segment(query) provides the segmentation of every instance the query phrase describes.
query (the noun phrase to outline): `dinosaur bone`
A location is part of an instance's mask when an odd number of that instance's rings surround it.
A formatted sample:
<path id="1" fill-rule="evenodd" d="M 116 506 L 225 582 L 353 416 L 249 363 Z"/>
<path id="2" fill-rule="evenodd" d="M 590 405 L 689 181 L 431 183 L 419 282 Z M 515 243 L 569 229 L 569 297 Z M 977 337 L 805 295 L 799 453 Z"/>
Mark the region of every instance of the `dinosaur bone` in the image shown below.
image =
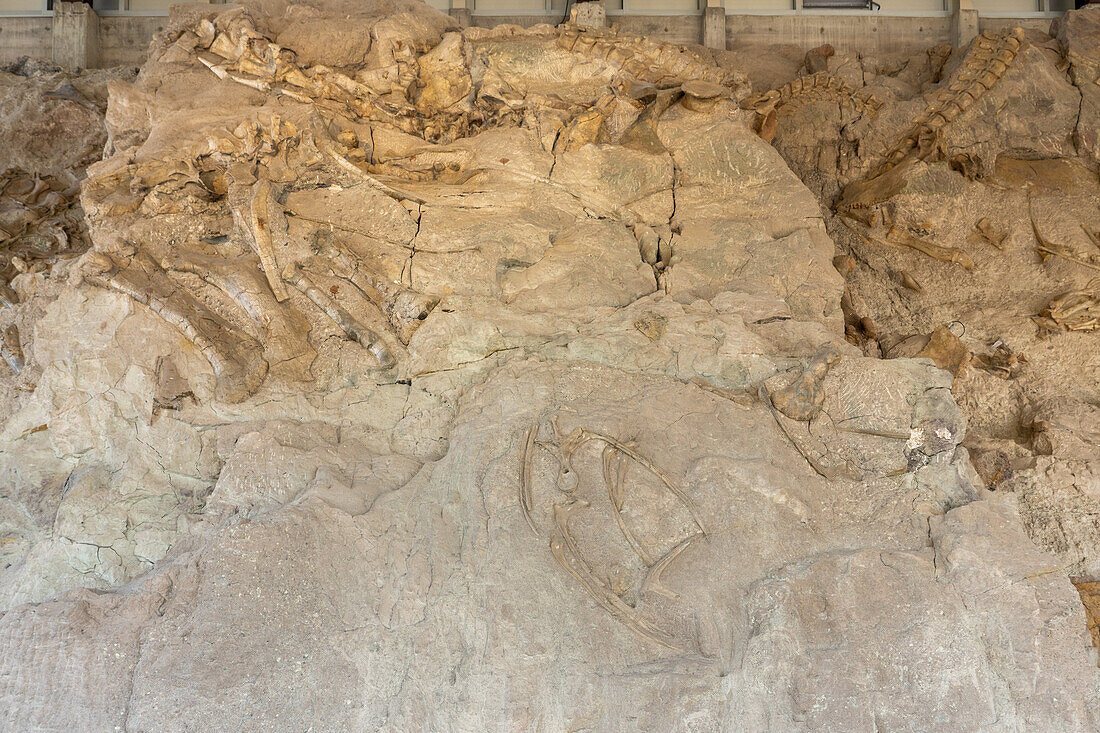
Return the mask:
<path id="1" fill-rule="evenodd" d="M 19 375 L 24 368 L 25 362 L 18 329 L 13 325 L 9 325 L 0 335 L 0 356 L 8 365 L 14 374 Z"/>
<path id="2" fill-rule="evenodd" d="M 377 333 L 362 324 L 327 295 L 309 279 L 298 265 L 292 265 L 287 274 L 288 281 L 312 302 L 344 332 L 348 338 L 358 343 L 373 354 L 382 368 L 390 368 L 396 364 L 396 360 Z"/>
<path id="3" fill-rule="evenodd" d="M 788 385 L 780 389 L 767 391 L 771 404 L 784 415 L 794 420 L 803 421 L 810 421 L 821 412 L 825 397 L 823 380 L 831 368 L 841 360 L 841 353 L 834 345 L 830 344 L 821 349 L 807 364 L 800 375 Z"/>
<path id="4" fill-rule="evenodd" d="M 125 266 L 104 254 L 91 255 L 87 261 L 87 278 L 90 282 L 124 294 L 147 307 L 174 327 L 198 348 L 210 363 L 214 373 L 217 399 L 227 402 L 239 402 L 247 398 L 259 387 L 267 373 L 268 365 L 262 354 L 262 346 L 253 338 L 233 327 L 183 288 L 177 285 L 159 265 L 143 252 L 137 252 Z"/>

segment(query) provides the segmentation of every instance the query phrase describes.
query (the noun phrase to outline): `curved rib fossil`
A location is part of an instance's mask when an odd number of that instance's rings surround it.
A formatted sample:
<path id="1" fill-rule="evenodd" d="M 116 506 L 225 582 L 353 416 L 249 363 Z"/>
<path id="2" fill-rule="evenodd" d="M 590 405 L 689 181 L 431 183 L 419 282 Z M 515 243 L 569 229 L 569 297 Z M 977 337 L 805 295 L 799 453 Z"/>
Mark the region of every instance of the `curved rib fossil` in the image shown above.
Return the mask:
<path id="1" fill-rule="evenodd" d="M 658 629 L 641 617 L 624 601 L 596 577 L 580 555 L 568 529 L 569 520 L 572 514 L 588 506 L 587 502 L 573 501 L 566 505 L 556 504 L 554 508 L 555 521 L 559 534 L 555 534 L 550 541 L 551 552 L 557 562 L 580 583 L 597 604 L 625 626 L 647 640 L 675 650 L 683 650 L 670 635 Z"/>
<path id="2" fill-rule="evenodd" d="M 623 454 L 611 445 L 606 445 L 602 454 L 603 472 L 613 510 L 613 514 L 617 524 L 624 537 L 642 561 L 648 567 L 655 563 L 627 525 L 622 514 L 622 509 L 624 502 L 624 491 L 625 467 L 622 463 Z"/>
<path id="3" fill-rule="evenodd" d="M 536 535 L 540 533 L 531 515 L 533 500 L 531 485 L 533 469 L 533 455 L 536 435 L 538 430 L 537 426 L 528 429 L 525 434 L 523 458 L 522 481 L 520 487 L 519 504 L 524 517 L 531 529 Z"/>
<path id="4" fill-rule="evenodd" d="M 576 473 L 572 467 L 572 457 L 576 450 L 591 440 L 598 440 L 604 443 L 610 448 L 634 460 L 656 476 L 673 495 L 685 505 L 702 534 L 706 536 L 707 532 L 694 503 L 684 490 L 678 486 L 658 467 L 648 458 L 630 446 L 612 437 L 583 428 L 577 428 L 566 436 L 562 436 L 556 420 L 552 421 L 556 440 L 552 443 L 537 440 L 538 427 L 533 429 L 532 444 L 540 446 L 555 456 L 560 466 L 557 488 L 564 493 L 574 493 L 578 484 Z M 621 509 L 622 501 L 620 493 L 617 508 Z M 604 475 L 606 480 L 608 474 L 608 469 L 605 463 Z M 563 486 L 562 481 L 564 477 L 569 483 Z"/>
<path id="5" fill-rule="evenodd" d="M 269 369 L 259 342 L 235 328 L 172 280 L 165 271 L 148 255 L 139 251 L 125 267 L 107 255 L 99 254 L 89 257 L 86 277 L 91 282 L 126 295 L 147 307 L 177 329 L 203 353 L 214 371 L 216 397 L 226 402 L 241 402 L 260 386 Z"/>
<path id="6" fill-rule="evenodd" d="M 588 441 L 599 440 L 605 444 L 601 456 L 604 480 L 617 526 L 646 569 L 640 590 L 678 601 L 680 595 L 661 584 L 662 574 L 692 543 L 707 535 L 688 496 L 650 461 L 626 443 L 596 432 L 581 428 L 563 436 L 556 419 L 551 422 L 556 438 L 551 442 L 538 441 L 539 425 L 529 428 L 524 432 L 523 469 L 518 495 L 521 512 L 533 531 L 540 534 L 532 515 L 533 452 L 537 445 L 552 453 L 559 462 L 558 490 L 568 495 L 576 491 L 579 483 L 571 464 L 574 453 Z M 622 512 L 625 500 L 625 478 L 627 457 L 638 462 L 657 477 L 668 490 L 689 509 L 698 531 L 682 540 L 656 560 L 630 529 Z M 583 499 L 577 498 L 553 505 L 553 528 L 550 533 L 550 550 L 556 561 L 580 583 L 597 604 L 617 620 L 645 639 L 681 651 L 687 648 L 668 633 L 658 628 L 638 614 L 633 604 L 625 600 L 600 578 L 585 559 L 570 530 L 570 518 L 591 505 Z M 573 482 L 563 489 L 561 482 L 563 474 Z"/>
<path id="7" fill-rule="evenodd" d="M 587 441 L 597 439 L 612 447 L 636 461 L 659 478 L 662 482 L 687 508 L 693 519 L 703 535 L 708 535 L 695 504 L 683 489 L 675 485 L 667 475 L 646 457 L 627 445 L 611 437 L 592 431 L 578 428 L 569 438 L 578 440 L 577 447 Z"/>
<path id="8" fill-rule="evenodd" d="M 661 576 L 670 564 L 700 535 L 696 534 L 686 538 L 676 545 L 658 561 L 650 567 L 642 583 L 642 592 L 653 592 L 674 600 L 679 599 L 679 594 L 670 590 L 661 583 Z"/>
<path id="9" fill-rule="evenodd" d="M 311 360 L 315 353 L 308 343 L 308 323 L 297 311 L 277 301 L 260 266 L 256 255 L 250 254 L 232 259 L 194 252 L 177 254 L 160 262 L 170 272 L 187 273 L 195 276 L 224 293 L 244 312 L 250 325 L 250 333 L 262 339 L 270 352 L 269 356 L 276 362 L 283 362 L 305 355 Z"/>

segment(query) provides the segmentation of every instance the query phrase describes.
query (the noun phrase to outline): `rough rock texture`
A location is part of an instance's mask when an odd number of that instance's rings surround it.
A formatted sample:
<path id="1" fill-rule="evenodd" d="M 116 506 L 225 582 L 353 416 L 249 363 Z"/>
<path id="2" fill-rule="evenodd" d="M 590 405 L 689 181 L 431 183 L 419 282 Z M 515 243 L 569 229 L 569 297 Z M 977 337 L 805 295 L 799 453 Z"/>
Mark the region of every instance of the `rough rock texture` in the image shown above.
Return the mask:
<path id="1" fill-rule="evenodd" d="M 30 349 L 35 325 L 45 308 L 59 292 L 75 259 L 91 246 L 80 201 L 80 183 L 89 164 L 101 158 L 106 137 L 104 121 L 108 84 L 115 80 L 132 79 L 137 70 L 121 68 L 71 73 L 45 63 L 24 60 L 0 70 L 0 175 L 0 358 L 0 412 L 10 416 L 34 387 L 40 371 L 26 352 Z M 0 498 L 8 493 L 0 489 Z"/>
<path id="2" fill-rule="evenodd" d="M 845 315 L 847 336 L 868 354 L 889 357 L 933 356 L 936 335 L 951 331 L 956 351 L 953 392 L 970 425 L 966 444 L 987 488 L 1016 493 L 1029 537 L 1059 556 L 1062 567 L 1082 583 L 1100 579 L 1100 290 L 1100 197 L 1095 140 L 1100 8 L 1071 12 L 1055 24 L 1051 35 L 1014 32 L 982 35 L 969 49 L 932 48 L 924 55 L 899 61 L 835 55 L 811 86 L 809 72 L 779 88 L 793 92 L 749 98 L 760 119 L 775 104 L 775 146 L 827 209 L 828 230 L 838 244 L 835 263 L 846 279 Z"/>
<path id="3" fill-rule="evenodd" d="M 1079 153 L 1096 164 L 1100 162 L 1100 14 L 1094 8 L 1086 11 L 1070 13 L 1053 24 L 1051 32 L 1062 45 L 1068 65 L 1069 76 L 1080 91 L 1081 103 L 1079 116 L 1076 127 L 1076 141 Z"/>
<path id="4" fill-rule="evenodd" d="M 926 359 L 879 359 L 844 341 L 843 283 L 817 199 L 755 130 L 744 77 L 689 51 L 596 29 L 465 29 L 419 4 L 263 3 L 177 16 L 133 85 L 110 85 L 109 158 L 93 166 L 82 192 L 94 246 L 38 324 L 30 357 L 42 372 L 34 392 L 0 431 L 6 566 L 0 575 L 0 703 L 14 729 L 759 730 L 1096 729 L 1098 688 L 1082 601 L 1055 557 L 1030 543 L 1011 494 L 989 491 L 969 461 L 966 420 L 951 394 L 953 378 Z"/>

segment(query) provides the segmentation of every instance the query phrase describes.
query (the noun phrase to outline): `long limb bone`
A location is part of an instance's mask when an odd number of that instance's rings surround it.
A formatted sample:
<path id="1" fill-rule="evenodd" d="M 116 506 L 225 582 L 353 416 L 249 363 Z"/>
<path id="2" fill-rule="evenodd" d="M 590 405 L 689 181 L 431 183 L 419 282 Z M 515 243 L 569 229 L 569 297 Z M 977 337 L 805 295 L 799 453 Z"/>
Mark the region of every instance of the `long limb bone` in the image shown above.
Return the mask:
<path id="1" fill-rule="evenodd" d="M 967 254 L 959 250 L 934 244 L 921 239 L 897 227 L 892 227 L 885 239 L 874 236 L 865 224 L 852 216 L 844 216 L 845 222 L 861 239 L 868 243 L 875 243 L 886 246 L 912 248 L 936 259 L 961 265 L 965 269 L 969 270 L 974 268 L 974 262 Z"/>
<path id="2" fill-rule="evenodd" d="M 217 398 L 227 402 L 241 402 L 259 387 L 267 373 L 268 365 L 262 355 L 262 347 L 256 340 L 234 328 L 190 294 L 171 280 L 166 272 L 147 255 L 139 252 L 125 269 L 103 254 L 89 261 L 94 271 L 87 273 L 91 282 L 127 295 L 147 307 L 177 329 L 205 355 L 214 371 Z"/>
<path id="3" fill-rule="evenodd" d="M 326 315 L 341 328 L 350 339 L 358 343 L 373 354 L 382 368 L 389 368 L 395 365 L 396 361 L 377 333 L 360 323 L 350 314 L 342 308 L 311 281 L 298 266 L 294 264 L 288 274 L 288 280 Z"/>
<path id="4" fill-rule="evenodd" d="M 380 181 L 367 173 L 339 153 L 331 141 L 320 137 L 318 141 L 318 147 L 335 161 L 339 167 L 351 173 L 365 183 L 398 201 L 409 200 L 419 204 L 425 203 L 424 199 L 413 194 L 396 189 Z"/>
<path id="5" fill-rule="evenodd" d="M 416 329 L 438 303 L 438 298 L 422 294 L 393 283 L 387 282 L 362 265 L 339 241 L 326 237 L 316 237 L 316 244 L 318 253 L 340 265 L 349 281 L 368 299 L 375 303 L 387 317 L 401 341 L 407 344 Z"/>
<path id="6" fill-rule="evenodd" d="M 254 248 L 260 258 L 263 268 L 276 299 L 281 302 L 287 299 L 288 295 L 284 284 L 279 275 L 279 269 L 275 256 L 271 237 L 272 225 L 276 216 L 284 216 L 273 197 L 270 183 L 262 177 L 254 186 L 249 206 L 248 221 Z"/>
<path id="7" fill-rule="evenodd" d="M 276 361 L 283 362 L 303 356 L 311 361 L 315 353 L 307 341 L 308 324 L 298 312 L 278 302 L 268 287 L 269 283 L 261 272 L 255 254 L 229 260 L 215 256 L 192 253 L 185 256 L 178 256 L 165 263 L 167 269 L 196 275 L 223 292 L 239 305 L 252 323 L 253 333 L 259 333 Z"/>
<path id="8" fill-rule="evenodd" d="M 974 269 L 974 262 L 966 253 L 956 249 L 935 244 L 921 239 L 898 227 L 892 227 L 887 235 L 887 242 L 915 249 L 935 259 L 955 263 L 969 270 Z"/>

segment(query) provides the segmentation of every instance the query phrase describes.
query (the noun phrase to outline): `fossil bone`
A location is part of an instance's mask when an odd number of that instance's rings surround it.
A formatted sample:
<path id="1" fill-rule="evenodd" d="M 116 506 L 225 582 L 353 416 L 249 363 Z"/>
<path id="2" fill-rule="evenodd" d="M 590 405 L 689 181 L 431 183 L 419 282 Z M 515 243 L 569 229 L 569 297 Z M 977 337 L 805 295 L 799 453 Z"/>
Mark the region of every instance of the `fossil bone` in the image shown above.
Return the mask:
<path id="1" fill-rule="evenodd" d="M 642 592 L 653 592 L 674 600 L 680 598 L 679 594 L 670 590 L 662 584 L 661 579 L 664 572 L 673 561 L 696 539 L 702 535 L 696 534 L 686 538 L 676 545 L 660 559 L 655 563 L 646 563 L 651 565 L 642 584 Z"/>
<path id="2" fill-rule="evenodd" d="M 1100 264 L 1083 257 L 1069 246 L 1053 242 L 1042 235 L 1032 211 L 1030 192 L 1029 189 L 1028 204 L 1028 211 L 1033 233 L 1037 242 L 1036 249 L 1042 261 L 1046 261 L 1051 256 L 1059 257 L 1076 263 L 1090 269 L 1100 271 Z"/>
<path id="3" fill-rule="evenodd" d="M 385 314 L 398 337 L 403 343 L 408 344 L 413 333 L 439 302 L 437 297 L 425 295 L 403 287 L 396 283 L 387 282 L 373 273 L 359 262 L 343 244 L 322 230 L 314 239 L 317 251 L 339 265 L 342 270 L 341 276 L 345 277 Z"/>
<path id="4" fill-rule="evenodd" d="M 984 241 L 1000 250 L 1004 250 L 1004 242 L 1007 237 L 1007 233 L 996 231 L 988 218 L 983 218 L 975 224 L 975 231 L 971 234 L 971 239 Z"/>
<path id="5" fill-rule="evenodd" d="M 902 228 L 895 226 L 887 233 L 886 241 L 915 249 L 929 256 L 939 260 L 955 263 L 969 270 L 974 268 L 974 262 L 965 252 L 929 242 L 914 235 Z"/>
<path id="6" fill-rule="evenodd" d="M 806 461 L 809 466 L 819 475 L 826 478 L 834 477 L 838 474 L 831 466 L 824 464 L 813 456 L 803 447 L 783 421 L 783 417 L 773 404 L 765 385 L 761 383 L 758 389 L 758 396 L 760 400 L 769 410 L 777 425 L 794 448 Z"/>
<path id="7" fill-rule="evenodd" d="M 147 307 L 177 329 L 201 351 L 210 363 L 214 372 L 217 398 L 227 402 L 241 402 L 258 388 L 267 373 L 268 365 L 262 354 L 262 347 L 255 339 L 237 330 L 170 279 L 166 272 L 146 254 L 138 251 L 125 268 L 108 256 L 97 253 L 88 259 L 88 281 L 124 294 Z"/>
<path id="8" fill-rule="evenodd" d="M 338 152 L 335 145 L 325 139 L 320 139 L 317 146 L 335 161 L 339 167 L 351 173 L 365 183 L 398 201 L 408 200 L 422 205 L 426 200 L 411 193 L 400 191 L 378 180 L 364 171 Z"/>
<path id="9" fill-rule="evenodd" d="M 903 286 L 918 293 L 923 293 L 923 288 L 907 271 L 900 271 L 900 278 Z"/>
<path id="10" fill-rule="evenodd" d="M 625 539 L 646 566 L 650 566 L 654 563 L 651 557 L 628 527 L 622 514 L 622 510 L 624 502 L 624 486 L 626 467 L 623 461 L 623 454 L 610 445 L 606 445 L 602 454 L 604 480 L 607 486 L 615 520 Z"/>
<path id="11" fill-rule="evenodd" d="M 519 502 L 522 514 L 530 527 L 536 535 L 540 534 L 531 514 L 533 502 L 531 483 L 533 478 L 533 456 L 538 426 L 528 428 L 525 434 L 523 457 L 523 470 L 520 488 Z"/>
<path id="12" fill-rule="evenodd" d="M 13 307 L 19 303 L 19 299 L 17 293 L 6 283 L 0 280 L 0 307 Z"/>
<path id="13" fill-rule="evenodd" d="M 1062 328 L 1071 331 L 1091 331 L 1100 330 L 1100 278 L 1095 278 L 1081 289 L 1067 291 L 1053 298 L 1040 313 L 1040 317 L 1049 319 Z"/>
<path id="14" fill-rule="evenodd" d="M 577 500 L 565 505 L 555 503 L 554 512 L 557 533 L 550 540 L 551 553 L 557 562 L 578 581 L 596 603 L 618 621 L 643 638 L 671 649 L 681 648 L 670 635 L 657 628 L 640 616 L 627 603 L 596 577 L 580 555 L 569 531 L 569 520 L 572 514 L 588 506 L 587 502 Z"/>
<path id="15" fill-rule="evenodd" d="M 722 96 L 728 93 L 728 89 L 721 85 L 701 80 L 691 80 L 684 83 L 681 88 L 684 94 L 681 104 L 687 109 L 698 112 L 707 112 L 713 109 Z"/>
<path id="16" fill-rule="evenodd" d="M 276 362 L 285 362 L 303 355 L 311 359 L 315 354 L 307 342 L 308 322 L 287 304 L 280 304 L 268 287 L 268 281 L 261 269 L 256 254 L 233 259 L 193 253 L 185 254 L 180 253 L 162 263 L 167 270 L 193 274 L 222 291 L 238 305 L 251 323 L 252 332 L 261 336 Z"/>
<path id="17" fill-rule="evenodd" d="M 11 369 L 13 373 L 17 375 L 21 373 L 25 365 L 23 350 L 21 344 L 19 330 L 13 325 L 9 325 L 0 335 L 0 355 Z"/>
<path id="18" fill-rule="evenodd" d="M 787 386 L 776 390 L 768 390 L 769 402 L 781 413 L 794 420 L 803 421 L 810 421 L 821 412 L 825 397 L 823 382 L 830 369 L 841 360 L 841 353 L 834 345 L 830 344 L 821 349 L 807 364 L 800 375 Z"/>
<path id="19" fill-rule="evenodd" d="M 327 295 L 309 279 L 298 265 L 294 265 L 289 268 L 287 275 L 288 281 L 312 302 L 344 332 L 348 338 L 358 343 L 373 354 L 382 368 L 387 369 L 393 367 L 397 361 L 378 334 L 362 324 Z"/>
<path id="20" fill-rule="evenodd" d="M 1100 230 L 1094 230 L 1085 225 L 1081 225 L 1083 230 L 1093 244 L 1100 248 Z"/>
<path id="21" fill-rule="evenodd" d="M 897 226 L 891 227 L 885 238 L 875 236 L 870 228 L 853 215 L 846 213 L 845 218 L 849 220 L 849 225 L 856 234 L 866 242 L 895 247 L 904 247 L 917 250 L 937 260 L 958 264 L 968 270 L 973 269 L 975 263 L 966 253 L 959 250 L 932 243 L 920 238 Z"/>
<path id="22" fill-rule="evenodd" d="M 273 196 L 270 183 L 265 177 L 261 177 L 252 189 L 247 206 L 247 212 L 241 207 L 233 209 L 235 217 L 242 223 L 246 224 L 253 249 L 259 257 L 265 274 L 276 300 L 283 302 L 288 296 L 285 285 L 281 279 L 272 241 L 272 234 L 275 224 L 275 218 L 284 216 Z"/>
<path id="23" fill-rule="evenodd" d="M 870 199 L 868 184 L 905 162 L 928 157 L 938 146 L 920 144 L 923 139 L 937 140 L 944 128 L 948 126 L 984 93 L 995 85 L 1014 61 L 1023 40 L 1023 29 L 1017 28 L 1001 34 L 982 32 L 955 73 L 955 81 L 978 79 L 981 87 L 970 86 L 965 90 L 959 89 L 954 80 L 932 94 L 926 107 L 913 121 L 908 131 L 880 157 L 880 163 L 871 167 L 868 174 L 846 186 L 838 211 L 858 205 L 868 206 L 878 202 Z"/>
<path id="24" fill-rule="evenodd" d="M 633 459 L 660 479 L 665 486 L 685 505 L 703 534 L 707 533 L 700 515 L 691 498 L 648 458 L 627 445 L 611 437 L 585 429 L 579 428 L 566 438 L 570 449 L 567 455 L 587 441 L 595 439 L 601 441 Z"/>

